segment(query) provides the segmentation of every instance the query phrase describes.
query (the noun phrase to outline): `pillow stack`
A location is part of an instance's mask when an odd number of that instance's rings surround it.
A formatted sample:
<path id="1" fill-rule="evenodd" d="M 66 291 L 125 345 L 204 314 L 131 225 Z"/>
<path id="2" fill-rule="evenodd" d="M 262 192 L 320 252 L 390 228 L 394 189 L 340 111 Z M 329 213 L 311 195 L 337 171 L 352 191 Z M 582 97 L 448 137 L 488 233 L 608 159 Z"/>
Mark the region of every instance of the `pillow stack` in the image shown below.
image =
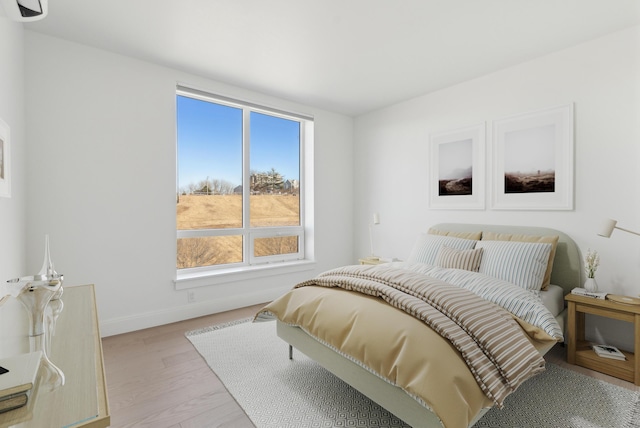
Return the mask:
<path id="1" fill-rule="evenodd" d="M 408 260 L 412 263 L 422 263 L 444 268 L 461 269 L 480 273 L 510 282 L 535 293 L 549 285 L 557 244 L 560 236 L 543 236 L 504 234 L 489 232 L 454 232 L 431 229 L 426 233 L 421 234 L 414 245 Z"/>

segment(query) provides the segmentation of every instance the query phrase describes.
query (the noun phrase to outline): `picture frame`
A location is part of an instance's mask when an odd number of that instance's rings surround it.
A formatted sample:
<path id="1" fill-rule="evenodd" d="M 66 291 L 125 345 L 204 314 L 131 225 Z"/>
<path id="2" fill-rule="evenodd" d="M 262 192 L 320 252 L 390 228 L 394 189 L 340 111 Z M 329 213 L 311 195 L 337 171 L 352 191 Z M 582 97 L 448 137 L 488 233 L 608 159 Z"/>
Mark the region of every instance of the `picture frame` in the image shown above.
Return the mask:
<path id="1" fill-rule="evenodd" d="M 7 123 L 0 119 L 0 197 L 11 197 L 11 172 L 10 139 L 10 129 Z"/>
<path id="2" fill-rule="evenodd" d="M 573 103 L 507 117 L 493 122 L 492 141 L 492 209 L 499 210 L 572 210 L 574 201 L 573 191 L 574 161 Z"/>
<path id="3" fill-rule="evenodd" d="M 433 209 L 485 209 L 485 153 L 486 123 L 481 123 L 443 132 L 434 133 L 430 135 L 430 163 L 429 206 Z"/>

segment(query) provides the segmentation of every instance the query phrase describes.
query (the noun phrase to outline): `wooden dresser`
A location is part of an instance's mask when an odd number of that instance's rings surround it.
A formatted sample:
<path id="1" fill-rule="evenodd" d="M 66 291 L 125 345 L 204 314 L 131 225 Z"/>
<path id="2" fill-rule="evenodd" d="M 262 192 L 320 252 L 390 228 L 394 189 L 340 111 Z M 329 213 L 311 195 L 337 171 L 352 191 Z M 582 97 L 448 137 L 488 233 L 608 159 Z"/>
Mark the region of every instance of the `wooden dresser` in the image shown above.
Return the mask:
<path id="1" fill-rule="evenodd" d="M 83 427 L 109 427 L 110 419 L 101 340 L 99 330 L 94 285 L 64 287 L 61 303 L 50 304 L 58 310 L 50 311 L 48 318 L 54 332 L 50 336 L 50 347 L 49 360 L 64 372 L 65 384 L 51 391 L 39 382 L 33 391 L 26 406 L 4 413 L 0 413 L 0 427 Z M 15 339 L 10 345 L 17 348 L 16 353 L 24 352 L 29 340 L 24 329 L 25 333 L 21 345 L 16 347 Z"/>

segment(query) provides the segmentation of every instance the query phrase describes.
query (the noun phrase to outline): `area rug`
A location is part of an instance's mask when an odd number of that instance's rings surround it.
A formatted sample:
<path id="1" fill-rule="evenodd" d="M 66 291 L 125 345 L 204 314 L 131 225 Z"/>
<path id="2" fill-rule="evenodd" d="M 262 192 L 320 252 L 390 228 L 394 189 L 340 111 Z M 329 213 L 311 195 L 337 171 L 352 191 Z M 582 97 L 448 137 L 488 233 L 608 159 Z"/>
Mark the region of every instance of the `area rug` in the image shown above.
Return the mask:
<path id="1" fill-rule="evenodd" d="M 288 345 L 276 336 L 275 322 L 253 323 L 243 320 L 239 322 L 188 332 L 187 337 L 258 428 L 311 427 L 409 427 L 399 419 L 349 386 L 301 353 L 294 351 L 294 360 L 288 360 Z M 547 363 L 547 370 L 524 384 L 513 394 L 508 397 L 503 410 L 491 409 L 474 427 L 483 428 L 487 427 L 496 428 L 530 427 L 623 428 L 640 427 L 640 405 L 638 393 Z"/>

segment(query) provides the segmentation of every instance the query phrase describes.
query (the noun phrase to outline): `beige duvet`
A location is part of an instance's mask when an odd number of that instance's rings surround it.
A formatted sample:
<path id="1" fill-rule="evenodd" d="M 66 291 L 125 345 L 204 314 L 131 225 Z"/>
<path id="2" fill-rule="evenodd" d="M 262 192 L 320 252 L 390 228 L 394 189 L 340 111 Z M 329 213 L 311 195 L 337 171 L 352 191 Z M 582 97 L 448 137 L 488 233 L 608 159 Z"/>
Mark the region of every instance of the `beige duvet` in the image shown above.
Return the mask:
<path id="1" fill-rule="evenodd" d="M 482 408 L 491 407 L 494 403 L 484 393 L 459 352 L 449 342 L 418 319 L 390 305 L 380 298 L 342 289 L 313 286 L 305 286 L 291 291 L 262 309 L 256 318 L 275 317 L 287 324 L 299 326 L 314 337 L 367 368 L 375 374 L 400 387 L 435 413 L 446 427 L 467 427 Z M 536 327 L 525 324 L 526 329 L 520 329 L 537 349 L 549 348 L 556 341 Z"/>

